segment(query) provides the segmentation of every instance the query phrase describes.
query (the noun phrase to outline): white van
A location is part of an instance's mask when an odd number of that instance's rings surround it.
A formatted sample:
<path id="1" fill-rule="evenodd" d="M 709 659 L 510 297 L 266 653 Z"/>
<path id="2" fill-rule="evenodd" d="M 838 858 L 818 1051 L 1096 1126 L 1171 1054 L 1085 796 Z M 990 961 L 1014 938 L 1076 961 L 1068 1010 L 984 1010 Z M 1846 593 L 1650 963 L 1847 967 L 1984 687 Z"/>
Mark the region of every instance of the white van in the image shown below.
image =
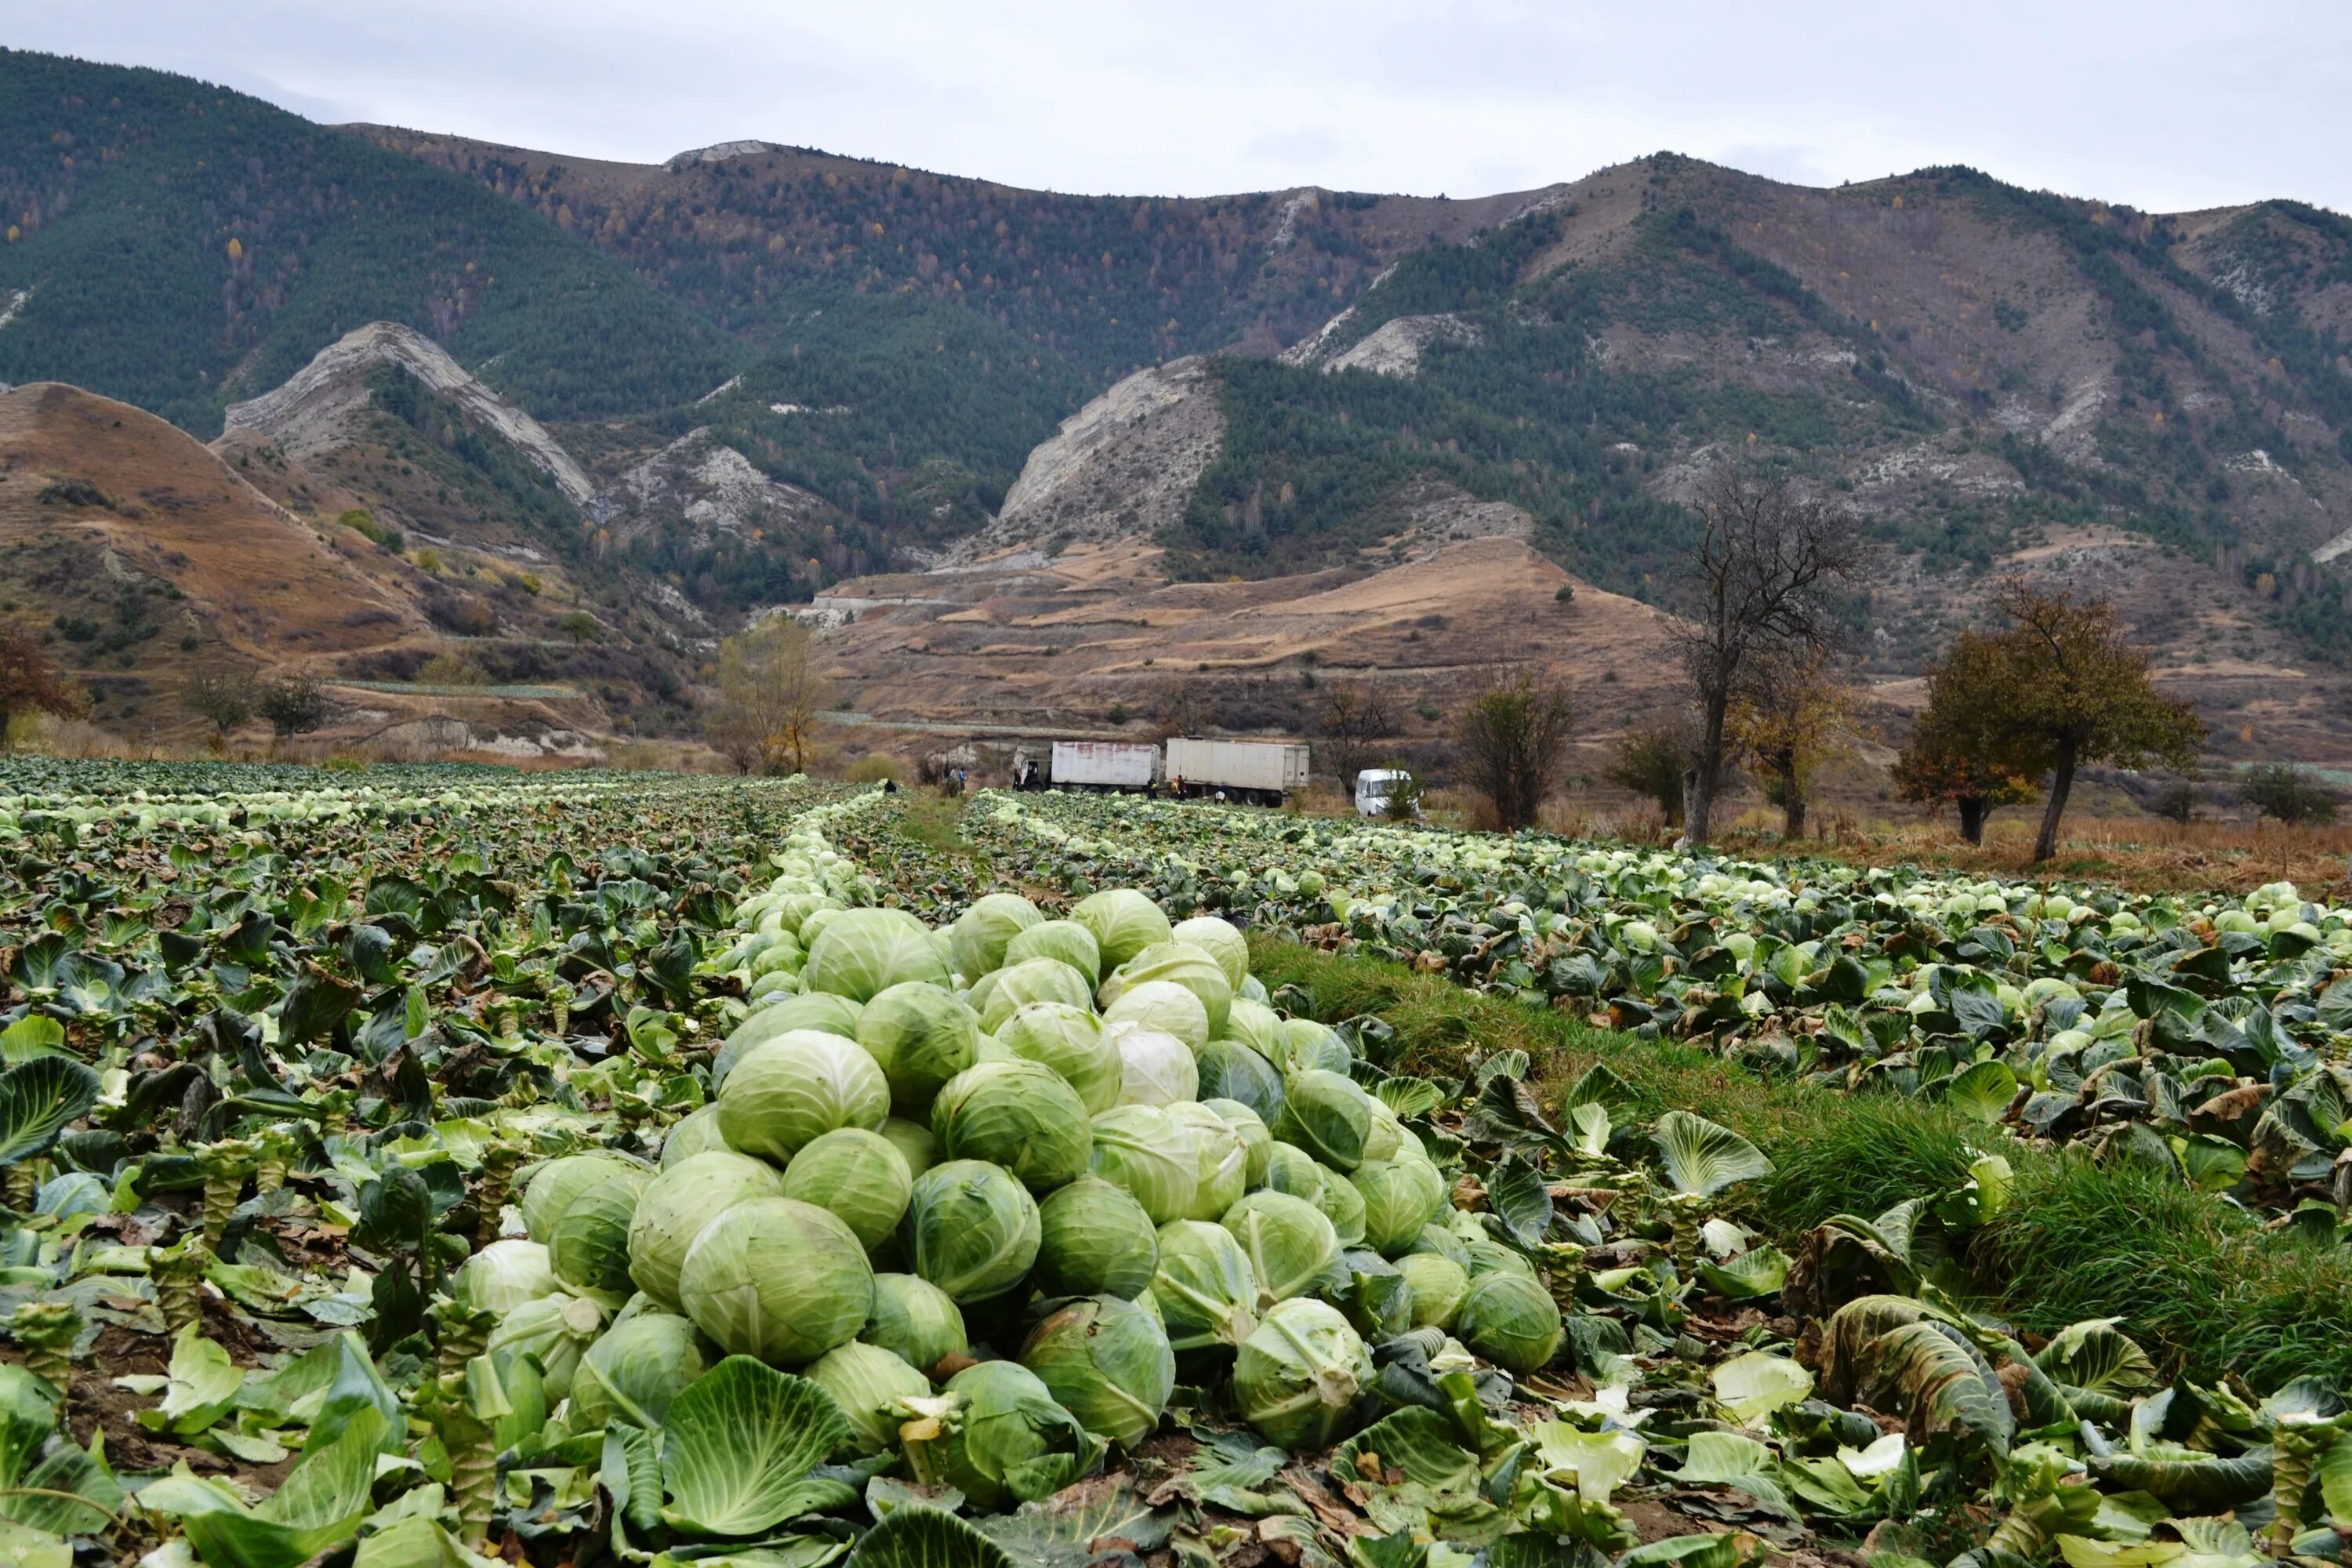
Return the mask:
<path id="1" fill-rule="evenodd" d="M 1358 773 L 1354 788 L 1354 804 L 1360 817 L 1379 818 L 1385 815 L 1389 797 L 1399 790 L 1411 784 L 1413 776 L 1407 771 L 1389 769 L 1366 769 Z"/>

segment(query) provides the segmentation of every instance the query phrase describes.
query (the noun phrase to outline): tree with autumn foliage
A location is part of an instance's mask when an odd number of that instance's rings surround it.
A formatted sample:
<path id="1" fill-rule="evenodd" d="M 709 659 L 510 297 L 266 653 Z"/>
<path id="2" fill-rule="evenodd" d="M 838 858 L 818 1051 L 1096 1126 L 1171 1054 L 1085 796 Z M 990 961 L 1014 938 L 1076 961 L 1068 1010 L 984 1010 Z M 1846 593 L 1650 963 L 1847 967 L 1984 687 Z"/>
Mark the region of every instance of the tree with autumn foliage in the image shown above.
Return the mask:
<path id="1" fill-rule="evenodd" d="M 1727 733 L 1740 762 L 1759 778 L 1768 799 L 1784 810 L 1783 838 L 1792 840 L 1803 837 L 1812 788 L 1820 770 L 1837 755 L 1850 731 L 1853 715 L 1851 696 L 1823 648 L 1802 645 L 1770 650 L 1754 658 L 1727 711 Z"/>
<path id="2" fill-rule="evenodd" d="M 1950 804 L 1957 811 L 1961 837 L 1970 845 L 1981 847 L 1986 821 L 1993 808 L 2030 801 L 2041 769 L 2033 762 L 2011 755 L 1997 718 L 2003 680 L 2000 646 L 1992 636 L 1975 631 L 1964 631 L 1927 673 L 1928 703 L 1891 769 L 1901 799 L 1932 806 Z"/>
<path id="3" fill-rule="evenodd" d="M 711 742 L 743 772 L 803 772 L 814 742 L 817 720 L 827 700 L 827 685 L 818 667 L 810 628 L 785 613 L 761 621 L 722 643 L 719 663 L 719 698 L 709 719 Z"/>
<path id="4" fill-rule="evenodd" d="M 33 636 L 14 626 L 0 626 L 0 748 L 5 748 L 10 722 L 19 712 L 42 711 L 59 717 L 75 717 L 86 710 L 86 700 L 81 689 L 61 675 L 47 650 Z"/>
<path id="5" fill-rule="evenodd" d="M 2007 782 L 2050 777 L 2049 792 L 2032 855 L 2036 865 L 2053 857 L 2076 771 L 2095 762 L 2132 769 L 2160 760 L 2180 769 L 2192 763 L 2207 732 L 2190 703 L 2158 695 L 2151 684 L 2148 652 L 2128 641 L 2109 603 L 2010 580 L 1997 588 L 1993 605 L 2009 625 L 1995 633 L 1965 633 L 1930 677 L 1930 703 L 1895 773 L 1908 795 L 1943 783 L 1924 797 L 1987 800 Z"/>

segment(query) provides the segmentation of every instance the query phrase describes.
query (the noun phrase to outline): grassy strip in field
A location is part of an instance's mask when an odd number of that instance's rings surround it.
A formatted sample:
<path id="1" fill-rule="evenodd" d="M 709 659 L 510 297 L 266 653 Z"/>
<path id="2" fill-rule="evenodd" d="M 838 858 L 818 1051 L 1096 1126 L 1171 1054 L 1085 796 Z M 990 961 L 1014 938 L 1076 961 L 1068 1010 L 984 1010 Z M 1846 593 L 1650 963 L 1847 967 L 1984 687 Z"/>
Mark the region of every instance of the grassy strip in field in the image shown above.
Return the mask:
<path id="1" fill-rule="evenodd" d="M 1604 1060 L 1642 1097 L 1643 1116 L 1679 1107 L 1741 1131 L 1774 1161 L 1774 1174 L 1745 1187 L 1747 1219 L 1786 1241 L 1838 1212 L 1871 1216 L 1900 1201 L 1957 1187 L 1974 1152 L 1995 1143 L 2017 1173 L 2012 1200 L 2001 1218 L 1974 1237 L 1965 1261 L 1987 1307 L 2022 1329 L 2045 1334 L 2085 1318 L 2121 1316 L 2124 1329 L 2187 1375 L 2208 1380 L 2233 1372 L 2265 1391 L 2298 1374 L 2318 1374 L 2338 1387 L 2352 1381 L 2352 1251 L 2273 1234 L 2223 1199 L 2128 1164 L 2096 1165 L 2079 1152 L 2022 1143 L 1979 1127 L 1938 1106 L 1762 1079 L 1714 1055 L 1676 1043 L 1642 1039 L 1464 990 L 1447 979 L 1374 960 L 1323 952 L 1262 933 L 1252 940 L 1253 970 L 1270 988 L 1295 983 L 1313 995 L 1315 1015 L 1328 1020 L 1376 1012 L 1407 1042 L 1407 1070 L 1458 1072 L 1466 1048 L 1528 1050 L 1538 1089 L 1560 1089 L 1594 1060 Z"/>

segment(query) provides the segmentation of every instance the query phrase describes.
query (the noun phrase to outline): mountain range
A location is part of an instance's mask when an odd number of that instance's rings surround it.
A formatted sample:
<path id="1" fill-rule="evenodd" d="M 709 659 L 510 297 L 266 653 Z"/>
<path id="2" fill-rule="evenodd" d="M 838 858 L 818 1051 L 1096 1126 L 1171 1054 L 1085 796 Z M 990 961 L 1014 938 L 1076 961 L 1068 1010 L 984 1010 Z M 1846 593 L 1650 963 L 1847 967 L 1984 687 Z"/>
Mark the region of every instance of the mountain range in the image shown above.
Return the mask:
<path id="1" fill-rule="evenodd" d="M 1207 198 L 1067 196 L 748 141 L 624 165 L 383 126 L 326 127 L 187 77 L 0 51 L 0 603 L 48 612 L 79 662 L 152 723 L 187 668 L 299 664 L 366 690 L 393 723 L 455 667 L 549 735 L 683 726 L 717 637 L 773 605 L 798 605 L 826 625 L 846 700 L 875 719 L 962 727 L 1117 726 L 1191 697 L 1232 728 L 1300 728 L 1314 718 L 1317 671 L 1354 670 L 1433 712 L 1496 658 L 1546 658 L 1572 670 L 1604 726 L 1648 709 L 1664 691 L 1650 636 L 1694 524 L 1686 504 L 1713 465 L 1740 453 L 1792 467 L 1861 514 L 1886 552 L 1854 615 L 1877 702 L 1897 717 L 1937 646 L 1974 615 L 1988 574 L 2023 571 L 2112 596 L 2234 755 L 2342 759 L 2352 742 L 2352 221 L 2288 199 L 2172 216 L 2019 189 L 1962 167 L 1812 190 L 1663 153 L 1541 189 L 1464 201 L 1305 189 Z M 300 533 L 349 584 L 337 631 L 231 608 L 233 571 L 200 584 L 204 529 L 147 558 L 130 549 L 199 471 L 214 505 Z M 58 565 L 101 539 L 114 566 L 87 584 Z M 202 604 L 160 653 L 158 604 Z"/>

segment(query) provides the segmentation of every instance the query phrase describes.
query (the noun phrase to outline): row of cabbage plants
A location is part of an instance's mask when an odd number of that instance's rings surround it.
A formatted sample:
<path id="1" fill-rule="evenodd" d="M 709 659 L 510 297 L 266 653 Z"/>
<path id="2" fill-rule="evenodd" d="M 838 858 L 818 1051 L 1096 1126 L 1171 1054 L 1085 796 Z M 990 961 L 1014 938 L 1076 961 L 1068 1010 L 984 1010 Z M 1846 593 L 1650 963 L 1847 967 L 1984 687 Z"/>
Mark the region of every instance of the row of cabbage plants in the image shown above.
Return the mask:
<path id="1" fill-rule="evenodd" d="M 1574 1011 L 1633 1034 L 1701 1040 L 1766 1072 L 1797 1074 L 1825 1085 L 1941 1100 L 1981 1121 L 2150 1163 L 2334 1237 L 2352 1194 L 2352 1079 L 2345 1065 L 2352 1027 L 2352 909 L 2274 883 L 2241 898 L 2126 895 L 2105 886 L 2003 881 L 1815 860 L 1765 863 L 1528 836 L 1482 836 L 1113 798 L 997 795 L 975 808 L 972 830 L 1023 875 L 1076 888 L 1128 880 L 1317 942 L 1402 961 L 1488 992 Z"/>

